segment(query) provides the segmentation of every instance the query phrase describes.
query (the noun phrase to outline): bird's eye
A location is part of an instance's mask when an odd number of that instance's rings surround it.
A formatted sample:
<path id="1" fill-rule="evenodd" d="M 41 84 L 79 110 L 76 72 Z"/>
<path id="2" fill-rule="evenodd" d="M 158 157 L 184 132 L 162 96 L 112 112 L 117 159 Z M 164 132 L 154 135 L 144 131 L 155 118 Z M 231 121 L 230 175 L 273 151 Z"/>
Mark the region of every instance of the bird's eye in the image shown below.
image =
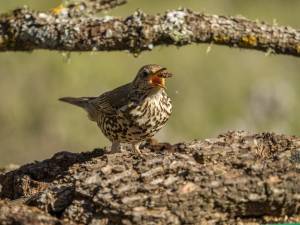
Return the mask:
<path id="1" fill-rule="evenodd" d="M 142 77 L 144 77 L 144 78 L 148 76 L 149 72 L 146 70 L 145 69 L 142 73 Z"/>

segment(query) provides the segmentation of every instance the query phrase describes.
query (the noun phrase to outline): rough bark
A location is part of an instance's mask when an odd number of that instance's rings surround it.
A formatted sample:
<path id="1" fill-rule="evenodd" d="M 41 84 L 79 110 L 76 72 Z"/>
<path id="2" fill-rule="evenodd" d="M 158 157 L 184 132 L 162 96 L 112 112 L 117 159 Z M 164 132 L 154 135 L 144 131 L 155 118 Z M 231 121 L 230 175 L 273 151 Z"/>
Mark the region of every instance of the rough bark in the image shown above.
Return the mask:
<path id="1" fill-rule="evenodd" d="M 79 153 L 61 152 L 56 154 L 50 159 L 23 166 L 18 169 L 4 174 L 0 174 L 1 198 L 10 201 L 18 201 L 21 207 L 26 207 L 21 204 L 36 207 L 62 222 L 103 224 L 246 224 L 251 222 L 254 224 L 270 222 L 300 221 L 300 138 L 296 137 L 267 133 L 251 135 L 244 132 L 229 132 L 216 138 L 172 145 L 147 143 L 143 148 L 144 158 L 139 157 L 128 151 L 122 153 L 108 154 L 104 149 L 97 149 L 91 152 Z"/>
<path id="2" fill-rule="evenodd" d="M 70 224 L 54 217 L 36 208 L 27 206 L 22 204 L 14 203 L 6 201 L 0 201 L 0 224 L 3 225 L 8 225 L 12 224 L 17 225 L 38 225 L 42 224 L 53 225 Z"/>
<path id="3" fill-rule="evenodd" d="M 118 18 L 107 16 L 97 17 L 89 15 L 81 15 L 84 11 L 93 13 L 95 9 L 100 10 L 117 6 L 126 1 L 108 0 L 99 2 L 98 8 L 89 7 L 88 2 L 84 8 L 83 3 L 59 7 L 49 12 L 38 12 L 25 8 L 15 10 L 11 13 L 0 16 L 0 51 L 28 51 L 36 49 L 42 49 L 72 51 L 102 51 L 127 50 L 133 53 L 139 53 L 145 50 L 152 50 L 155 46 L 164 45 L 172 45 L 181 46 L 196 43 L 211 43 L 233 47 L 259 50 L 264 52 L 300 56 L 300 31 L 287 26 L 270 25 L 264 22 L 252 21 L 242 17 L 230 17 L 204 14 L 185 9 L 169 11 L 163 14 L 151 15 L 138 11 L 126 18 Z"/>

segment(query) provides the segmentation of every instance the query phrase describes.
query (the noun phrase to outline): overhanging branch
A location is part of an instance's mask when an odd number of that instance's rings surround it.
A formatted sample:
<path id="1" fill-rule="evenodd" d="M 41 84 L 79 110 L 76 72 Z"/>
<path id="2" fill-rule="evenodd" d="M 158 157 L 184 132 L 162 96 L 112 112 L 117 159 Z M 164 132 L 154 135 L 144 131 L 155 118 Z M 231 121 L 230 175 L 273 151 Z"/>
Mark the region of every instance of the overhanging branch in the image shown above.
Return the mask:
<path id="1" fill-rule="evenodd" d="M 300 31 L 289 27 L 270 25 L 263 22 L 252 21 L 241 17 L 231 17 L 212 15 L 197 13 L 187 9 L 169 11 L 163 14 L 149 15 L 137 10 L 133 15 L 123 18 L 118 18 L 107 16 L 102 17 L 88 16 L 86 15 L 78 17 L 71 13 L 63 13 L 63 9 L 48 13 L 33 11 L 29 9 L 23 8 L 14 11 L 10 14 L 0 15 L 0 51 L 25 51 L 37 49 L 62 50 L 65 51 L 102 51 L 127 50 L 133 53 L 139 53 L 145 50 L 152 50 L 155 46 L 164 45 L 172 45 L 181 46 L 196 43 L 210 43 L 248 49 L 254 49 L 266 52 L 273 53 L 300 56 Z M 124 1 L 107 1 L 116 3 L 107 9 L 125 2 Z"/>

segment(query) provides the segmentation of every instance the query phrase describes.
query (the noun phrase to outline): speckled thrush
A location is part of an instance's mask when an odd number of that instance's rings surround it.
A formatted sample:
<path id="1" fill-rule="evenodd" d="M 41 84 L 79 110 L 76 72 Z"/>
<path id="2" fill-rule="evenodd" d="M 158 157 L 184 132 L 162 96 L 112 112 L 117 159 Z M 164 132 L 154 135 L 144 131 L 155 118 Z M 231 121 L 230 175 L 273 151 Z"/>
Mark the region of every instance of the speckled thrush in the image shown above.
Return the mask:
<path id="1" fill-rule="evenodd" d="M 165 89 L 165 79 L 173 75 L 164 68 L 154 64 L 143 66 L 138 72 L 134 80 L 131 82 L 115 89 L 104 93 L 97 97 L 78 97 L 80 98 L 68 97 L 60 98 L 59 100 L 78 106 L 86 110 L 90 119 L 96 122 L 103 133 L 112 143 L 111 153 L 120 151 L 120 143 L 130 143 L 134 152 L 141 154 L 139 146 L 142 141 L 153 136 L 165 125 L 171 114 L 172 107 L 171 100 L 167 95 Z"/>

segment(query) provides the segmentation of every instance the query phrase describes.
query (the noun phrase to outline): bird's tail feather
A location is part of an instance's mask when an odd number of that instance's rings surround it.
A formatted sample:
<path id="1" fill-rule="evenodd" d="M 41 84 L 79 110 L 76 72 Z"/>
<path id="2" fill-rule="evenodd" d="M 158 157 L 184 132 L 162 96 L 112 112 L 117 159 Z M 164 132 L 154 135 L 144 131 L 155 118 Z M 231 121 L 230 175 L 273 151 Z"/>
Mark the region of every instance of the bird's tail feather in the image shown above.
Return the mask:
<path id="1" fill-rule="evenodd" d="M 79 98 L 73 97 L 62 97 L 64 98 L 59 98 L 60 101 L 64 102 L 78 106 L 82 108 L 87 108 L 88 105 L 90 100 L 94 99 L 96 97 L 77 97 Z"/>

